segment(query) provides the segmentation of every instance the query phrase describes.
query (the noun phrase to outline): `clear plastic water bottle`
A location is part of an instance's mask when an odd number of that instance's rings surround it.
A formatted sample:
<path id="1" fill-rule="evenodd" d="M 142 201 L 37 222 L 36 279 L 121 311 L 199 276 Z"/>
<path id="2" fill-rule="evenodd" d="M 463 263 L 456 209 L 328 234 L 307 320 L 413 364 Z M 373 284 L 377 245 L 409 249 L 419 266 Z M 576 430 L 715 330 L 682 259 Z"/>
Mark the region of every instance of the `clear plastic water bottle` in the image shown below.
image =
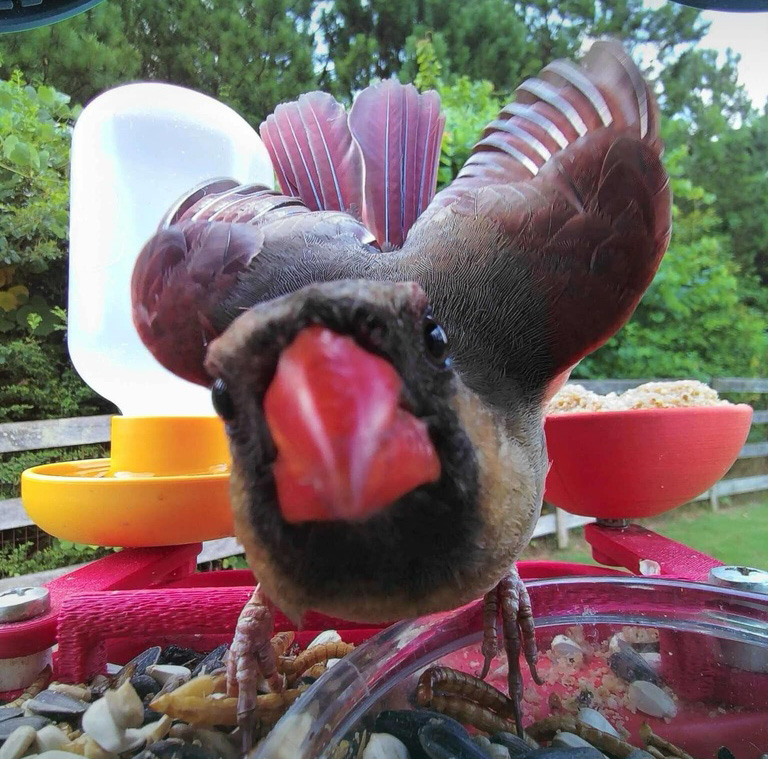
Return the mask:
<path id="1" fill-rule="evenodd" d="M 184 193 L 205 180 L 221 177 L 273 186 L 273 170 L 266 150 L 256 131 L 232 109 L 210 97 L 185 88 L 161 83 L 138 83 L 117 87 L 99 96 L 86 107 L 74 126 L 71 161 L 69 321 L 68 346 L 76 370 L 95 391 L 115 403 L 125 416 L 213 415 L 208 390 L 180 379 L 164 369 L 141 343 L 131 319 L 130 282 L 135 259 L 170 206 Z"/>

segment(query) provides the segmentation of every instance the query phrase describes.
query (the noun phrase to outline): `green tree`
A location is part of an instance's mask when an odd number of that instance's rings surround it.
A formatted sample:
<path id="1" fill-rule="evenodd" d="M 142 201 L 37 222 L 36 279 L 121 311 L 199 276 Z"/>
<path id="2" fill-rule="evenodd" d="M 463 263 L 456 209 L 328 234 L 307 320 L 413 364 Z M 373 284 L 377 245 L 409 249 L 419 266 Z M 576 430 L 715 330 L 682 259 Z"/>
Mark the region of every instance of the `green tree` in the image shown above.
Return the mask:
<path id="1" fill-rule="evenodd" d="M 756 274 L 764 285 L 768 285 L 768 173 L 765 165 L 768 154 L 768 114 L 752 112 L 744 117 L 736 127 L 727 123 L 704 139 L 690 138 L 689 158 L 686 162 L 686 173 L 695 183 L 703 186 L 715 196 L 714 207 L 719 218 L 718 231 L 730 238 L 730 249 L 735 261 L 747 273 Z"/>
<path id="2" fill-rule="evenodd" d="M 120 82 L 129 81 L 138 77 L 140 68 L 140 55 L 126 36 L 125 23 L 120 2 L 103 2 L 90 10 L 58 23 L 27 31 L 0 36 L 0 56 L 4 62 L 0 69 L 0 75 L 8 79 L 16 69 L 23 71 L 33 83 L 48 85 L 71 96 L 74 102 L 84 104 L 100 92 Z"/>
<path id="3" fill-rule="evenodd" d="M 0 82 L 0 236 L 0 421 L 53 417 L 92 412 L 106 406 L 76 376 L 70 366 L 64 342 L 66 287 L 66 245 L 68 222 L 68 180 L 70 127 L 78 110 L 70 107 L 68 97 L 45 85 L 35 88 L 26 84 L 17 71 L 10 79 Z"/>
<path id="4" fill-rule="evenodd" d="M 32 87 L 26 85 L 17 71 L 9 80 L 0 82 L 0 139 L 2 143 L 2 159 L 0 163 L 0 213 L 2 217 L 2 235 L 0 239 L 0 276 L 2 280 L 0 330 L 6 333 L 19 330 L 44 336 L 54 331 L 57 318 L 50 305 L 61 302 L 63 280 L 57 268 L 65 259 L 68 216 L 69 127 L 76 112 L 69 108 L 69 98 L 48 86 Z M 39 307 L 31 311 L 32 302 Z M 30 297 L 30 289 L 36 294 Z"/>
<path id="5" fill-rule="evenodd" d="M 673 239 L 656 276 L 629 323 L 604 346 L 583 361 L 574 372 L 574 377 L 685 377 L 704 378 L 714 375 L 755 376 L 763 371 L 768 357 L 768 335 L 765 330 L 765 315 L 745 302 L 745 293 L 748 286 L 728 252 L 728 239 L 717 233 L 721 223 L 714 210 L 714 196 L 684 177 L 685 149 L 679 148 L 669 154 L 667 161 L 675 200 L 673 212 Z"/>
<path id="6" fill-rule="evenodd" d="M 350 97 L 373 78 L 396 75 L 410 79 L 416 72 L 413 41 L 430 32 L 447 77 L 463 75 L 472 80 L 489 80 L 499 92 L 509 92 L 526 76 L 533 74 L 554 58 L 576 54 L 583 42 L 592 37 L 614 34 L 630 45 L 650 45 L 658 62 L 663 64 L 677 58 L 681 50 L 700 40 L 707 26 L 699 22 L 699 11 L 669 3 L 656 10 L 647 8 L 641 0 L 620 0 L 597 2 L 593 0 L 570 0 L 556 4 L 543 0 L 519 3 L 508 0 L 480 0 L 471 4 L 460 0 L 342 0 L 336 0 L 325 7 L 318 18 L 323 45 L 320 58 L 324 65 L 320 81 L 341 96 Z"/>
<path id="7" fill-rule="evenodd" d="M 279 103 L 314 88 L 316 81 L 313 65 L 313 38 L 309 23 L 314 0 L 188 0 L 134 0 L 127 2 L 108 0 L 83 14 L 39 30 L 0 37 L 0 54 L 5 59 L 5 75 L 14 68 L 22 68 L 32 82 L 45 83 L 74 94 L 76 101 L 84 103 L 106 88 L 137 79 L 163 81 L 196 89 L 219 99 L 235 108 L 253 124 L 258 124 Z"/>
<path id="8" fill-rule="evenodd" d="M 670 62 L 661 70 L 659 78 L 662 85 L 660 105 L 664 114 L 684 128 L 689 142 L 692 137 L 695 142 L 705 141 L 729 127 L 739 123 L 751 112 L 751 104 L 744 88 L 738 84 L 738 56 L 729 49 L 722 64 L 718 62 L 718 54 L 715 50 L 696 48 L 686 50 L 675 60 Z M 675 130 L 671 129 L 671 137 Z"/>
<path id="9" fill-rule="evenodd" d="M 141 59 L 139 75 L 144 79 L 156 79 L 196 89 L 215 96 L 233 107 L 254 125 L 260 123 L 279 102 L 294 98 L 316 86 L 313 64 L 314 39 L 309 27 L 313 0 L 218 0 L 214 3 L 203 0 L 168 0 L 159 4 L 153 0 L 136 0 L 130 3 L 122 3 L 128 41 L 139 51 Z"/>
<path id="10" fill-rule="evenodd" d="M 685 51 L 676 62 L 661 71 L 660 79 L 663 83 L 662 107 L 667 116 L 665 124 L 665 139 L 669 147 L 686 146 L 685 173 L 695 184 L 703 187 L 715 196 L 714 209 L 719 220 L 717 232 L 728 235 L 730 252 L 743 272 L 758 274 L 764 285 L 768 283 L 768 193 L 768 174 L 765 157 L 768 153 L 768 112 L 759 113 L 752 105 L 745 90 L 738 82 L 737 57 L 729 50 L 721 64 L 714 50 L 697 50 Z"/>
<path id="11" fill-rule="evenodd" d="M 361 0 L 336 0 L 323 6 L 319 15 L 319 26 L 322 34 L 324 51 L 321 55 L 320 82 L 325 89 L 334 91 L 337 96 L 350 99 L 353 94 L 376 78 L 387 78 L 398 72 L 402 65 L 405 40 L 419 21 L 419 0 L 394 0 L 369 2 Z"/>
<path id="12" fill-rule="evenodd" d="M 529 35 L 524 17 L 517 12 L 510 12 L 510 5 L 507 0 L 480 0 L 474 3 L 463 3 L 456 0 L 445 2 L 429 2 L 422 22 L 414 28 L 405 40 L 404 62 L 399 75 L 402 80 L 412 79 L 413 62 L 410 53 L 414 39 L 430 31 L 435 48 L 442 62 L 445 78 L 449 80 L 457 76 L 465 77 L 470 81 L 488 81 L 499 91 L 508 93 L 526 76 L 538 70 L 533 61 L 535 43 Z M 567 50 L 567 42 L 562 48 Z"/>
<path id="13" fill-rule="evenodd" d="M 495 94 L 492 83 L 485 81 L 473 81 L 463 75 L 448 84 L 442 78 L 442 69 L 433 41 L 428 37 L 414 42 L 414 58 L 418 67 L 412 81 L 419 90 L 434 89 L 440 94 L 442 111 L 445 117 L 445 126 L 441 146 L 440 164 L 438 174 L 438 190 L 450 183 L 466 161 L 483 128 L 497 116 L 503 104 Z"/>
<path id="14" fill-rule="evenodd" d="M 745 271 L 756 274 L 764 288 L 768 285 L 768 111 L 751 114 L 740 127 L 726 130 L 711 145 L 714 155 L 708 157 L 702 150 L 690 163 L 690 175 L 694 180 L 707 186 L 716 196 L 716 209 L 721 221 L 721 230 L 729 236 L 734 258 Z M 768 296 L 763 288 L 761 295 L 764 307 L 768 312 Z"/>

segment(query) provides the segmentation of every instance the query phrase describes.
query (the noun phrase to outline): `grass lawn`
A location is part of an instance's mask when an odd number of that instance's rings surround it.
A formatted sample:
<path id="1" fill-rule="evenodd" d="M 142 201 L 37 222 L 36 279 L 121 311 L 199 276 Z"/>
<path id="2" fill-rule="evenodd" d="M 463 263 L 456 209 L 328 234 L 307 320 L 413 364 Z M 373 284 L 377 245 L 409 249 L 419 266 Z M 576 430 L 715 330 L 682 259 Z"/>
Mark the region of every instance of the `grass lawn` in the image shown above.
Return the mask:
<path id="1" fill-rule="evenodd" d="M 768 499 L 753 503 L 729 506 L 722 502 L 719 512 L 712 512 L 708 503 L 690 504 L 653 519 L 637 520 L 639 524 L 718 559 L 727 564 L 738 564 L 761 568 L 768 568 Z M 570 547 L 561 551 L 557 549 L 554 536 L 534 540 L 521 558 L 549 559 L 594 564 L 588 546 L 581 536 L 580 530 L 573 530 L 571 534 Z"/>

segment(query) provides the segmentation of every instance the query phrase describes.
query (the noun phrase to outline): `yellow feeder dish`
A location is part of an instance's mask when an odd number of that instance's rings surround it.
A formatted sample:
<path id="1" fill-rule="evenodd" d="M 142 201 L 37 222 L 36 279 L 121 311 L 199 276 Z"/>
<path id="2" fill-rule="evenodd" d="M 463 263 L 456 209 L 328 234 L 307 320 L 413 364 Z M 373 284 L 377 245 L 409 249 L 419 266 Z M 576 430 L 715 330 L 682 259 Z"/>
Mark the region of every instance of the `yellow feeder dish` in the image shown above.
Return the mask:
<path id="1" fill-rule="evenodd" d="M 254 183 L 271 185 L 274 175 L 268 153 L 256 131 L 234 110 L 212 98 L 185 88 L 157 82 L 122 85 L 99 95 L 86 106 L 74 126 L 71 146 L 69 264 L 68 347 L 75 369 L 92 389 L 115 404 L 123 414 L 112 419 L 111 459 L 48 464 L 30 469 L 22 474 L 22 502 L 30 518 L 45 531 L 61 539 L 101 546 L 142 547 L 189 544 L 233 535 L 233 522 L 229 504 L 229 451 L 223 424 L 214 414 L 209 390 L 185 381 L 163 368 L 143 345 L 133 325 L 130 282 L 137 255 L 177 200 L 197 186 L 203 195 L 212 185 Z"/>
<path id="2" fill-rule="evenodd" d="M 232 513 L 229 504 L 229 450 L 222 422 L 216 417 L 115 417 L 111 420 L 112 458 L 57 463 L 38 466 L 23 472 L 21 483 L 23 505 L 31 520 L 44 530 L 57 538 L 90 545 L 136 547 L 186 544 L 233 535 Z"/>

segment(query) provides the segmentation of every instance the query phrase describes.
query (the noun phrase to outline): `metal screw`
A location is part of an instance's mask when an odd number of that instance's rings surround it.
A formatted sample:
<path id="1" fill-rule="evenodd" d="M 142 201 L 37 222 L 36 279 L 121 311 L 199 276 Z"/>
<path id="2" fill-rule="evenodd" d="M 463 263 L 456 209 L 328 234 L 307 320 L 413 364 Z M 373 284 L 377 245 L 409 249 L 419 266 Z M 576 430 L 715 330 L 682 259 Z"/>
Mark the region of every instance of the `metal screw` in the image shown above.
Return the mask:
<path id="1" fill-rule="evenodd" d="M 709 582 L 719 586 L 759 593 L 768 594 L 768 571 L 755 568 L 740 566 L 718 566 L 709 570 Z"/>
<path id="2" fill-rule="evenodd" d="M 0 592 L 0 623 L 8 623 L 22 621 L 41 616 L 50 610 L 50 598 L 49 591 L 43 587 L 19 587 Z"/>
<path id="3" fill-rule="evenodd" d="M 629 519 L 623 518 L 614 519 L 602 518 L 597 518 L 595 524 L 599 526 L 612 529 L 623 529 L 629 526 Z"/>

